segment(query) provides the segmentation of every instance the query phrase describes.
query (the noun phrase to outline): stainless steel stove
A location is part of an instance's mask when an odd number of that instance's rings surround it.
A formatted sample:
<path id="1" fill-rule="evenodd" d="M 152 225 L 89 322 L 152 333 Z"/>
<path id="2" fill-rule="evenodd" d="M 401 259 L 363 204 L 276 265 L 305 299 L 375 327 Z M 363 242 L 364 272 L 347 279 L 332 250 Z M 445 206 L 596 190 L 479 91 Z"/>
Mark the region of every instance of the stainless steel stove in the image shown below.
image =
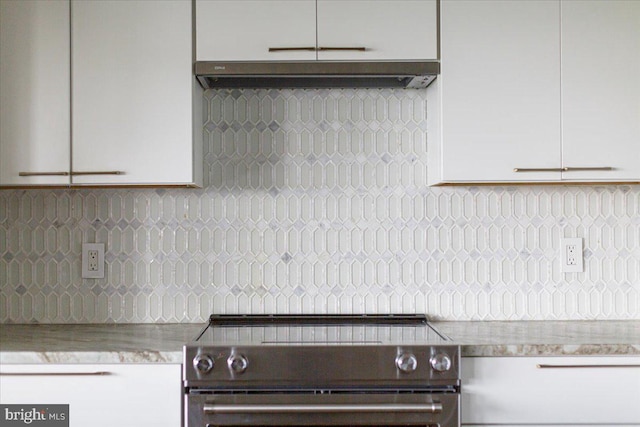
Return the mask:
<path id="1" fill-rule="evenodd" d="M 459 346 L 451 345 L 449 338 L 438 332 L 423 315 L 212 315 L 207 326 L 194 342 L 184 346 L 184 393 L 185 423 L 187 427 L 260 425 L 371 426 L 414 425 L 448 427 L 459 426 L 460 360 Z"/>

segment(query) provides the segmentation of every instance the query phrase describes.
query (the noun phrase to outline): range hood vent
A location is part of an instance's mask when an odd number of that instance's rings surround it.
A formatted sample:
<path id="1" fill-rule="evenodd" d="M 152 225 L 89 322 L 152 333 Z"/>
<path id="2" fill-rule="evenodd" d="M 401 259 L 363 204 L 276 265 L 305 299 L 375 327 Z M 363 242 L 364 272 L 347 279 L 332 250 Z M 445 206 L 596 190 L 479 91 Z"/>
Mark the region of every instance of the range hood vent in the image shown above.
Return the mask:
<path id="1" fill-rule="evenodd" d="M 389 62 L 300 61 L 296 62 L 223 62 L 201 61 L 195 63 L 195 74 L 204 89 L 219 88 L 426 88 L 440 72 L 440 63 L 435 61 Z"/>

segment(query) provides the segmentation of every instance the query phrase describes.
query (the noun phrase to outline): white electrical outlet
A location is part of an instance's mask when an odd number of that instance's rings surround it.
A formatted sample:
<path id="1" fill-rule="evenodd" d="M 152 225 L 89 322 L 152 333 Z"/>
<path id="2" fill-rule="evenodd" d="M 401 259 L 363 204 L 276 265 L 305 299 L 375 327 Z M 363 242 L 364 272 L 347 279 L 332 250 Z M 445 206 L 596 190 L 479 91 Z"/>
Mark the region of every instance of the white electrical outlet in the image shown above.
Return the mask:
<path id="1" fill-rule="evenodd" d="M 88 261 L 88 268 L 87 268 L 89 272 L 94 272 L 98 270 L 98 251 L 96 250 L 89 250 L 87 251 Z"/>
<path id="2" fill-rule="evenodd" d="M 584 272 L 583 263 L 583 238 L 563 238 L 561 242 L 561 252 L 562 272 Z"/>
<path id="3" fill-rule="evenodd" d="M 82 243 L 82 278 L 104 278 L 104 255 L 105 251 L 104 247 L 104 243 Z"/>

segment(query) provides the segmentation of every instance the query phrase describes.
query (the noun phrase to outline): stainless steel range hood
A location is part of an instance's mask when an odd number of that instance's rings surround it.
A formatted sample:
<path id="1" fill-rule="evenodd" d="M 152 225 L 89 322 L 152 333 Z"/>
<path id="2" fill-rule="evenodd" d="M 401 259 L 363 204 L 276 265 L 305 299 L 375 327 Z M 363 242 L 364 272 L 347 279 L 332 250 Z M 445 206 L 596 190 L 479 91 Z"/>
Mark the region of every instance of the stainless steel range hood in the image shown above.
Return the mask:
<path id="1" fill-rule="evenodd" d="M 403 62 L 393 61 L 381 62 L 309 61 L 287 62 L 224 62 L 203 61 L 195 63 L 195 74 L 204 89 L 215 88 L 425 88 L 435 79 L 440 70 L 439 61 L 411 61 Z"/>

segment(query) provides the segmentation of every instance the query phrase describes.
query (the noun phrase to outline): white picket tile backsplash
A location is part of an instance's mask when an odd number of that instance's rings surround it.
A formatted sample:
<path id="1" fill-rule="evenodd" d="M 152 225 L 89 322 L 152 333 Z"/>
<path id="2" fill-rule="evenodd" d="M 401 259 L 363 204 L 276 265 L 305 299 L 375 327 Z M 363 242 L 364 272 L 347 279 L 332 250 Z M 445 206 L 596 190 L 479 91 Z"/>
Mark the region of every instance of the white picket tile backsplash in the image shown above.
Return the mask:
<path id="1" fill-rule="evenodd" d="M 14 190 L 0 191 L 0 322 L 86 323 L 117 322 L 201 322 L 211 313 L 422 312 L 441 319 L 462 320 L 575 319 L 640 319 L 640 186 L 529 186 L 430 188 L 426 186 L 426 96 L 421 90 L 254 90 L 206 91 L 205 95 L 205 188 L 201 190 L 151 189 Z M 80 279 L 81 242 L 106 242 L 106 279 Z M 560 237 L 584 237 L 585 273 L 560 273 Z"/>

